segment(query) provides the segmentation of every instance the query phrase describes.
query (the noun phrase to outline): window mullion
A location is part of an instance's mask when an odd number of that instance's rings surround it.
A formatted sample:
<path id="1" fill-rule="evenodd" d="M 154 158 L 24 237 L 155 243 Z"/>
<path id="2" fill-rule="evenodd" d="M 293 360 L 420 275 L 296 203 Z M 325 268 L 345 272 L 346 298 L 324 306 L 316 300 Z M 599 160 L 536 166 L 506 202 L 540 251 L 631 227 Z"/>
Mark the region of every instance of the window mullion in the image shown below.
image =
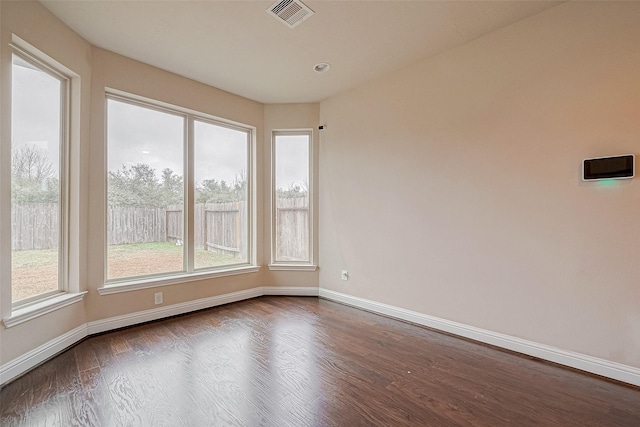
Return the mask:
<path id="1" fill-rule="evenodd" d="M 186 213 L 184 227 L 186 239 L 185 250 L 186 251 L 185 264 L 186 270 L 190 273 L 194 271 L 195 246 L 195 219 L 194 196 L 194 152 L 193 148 L 194 144 L 194 121 L 192 115 L 186 116 L 185 133 L 185 151 L 184 155 L 185 161 L 185 192 L 184 209 Z"/>

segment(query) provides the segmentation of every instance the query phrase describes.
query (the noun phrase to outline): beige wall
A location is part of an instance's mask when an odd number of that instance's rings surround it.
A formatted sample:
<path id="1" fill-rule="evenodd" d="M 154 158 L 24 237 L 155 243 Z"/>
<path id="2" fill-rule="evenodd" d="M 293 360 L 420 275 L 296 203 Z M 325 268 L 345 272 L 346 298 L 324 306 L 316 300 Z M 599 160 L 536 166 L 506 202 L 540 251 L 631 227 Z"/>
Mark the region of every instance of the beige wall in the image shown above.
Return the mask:
<path id="1" fill-rule="evenodd" d="M 0 92 L 10 86 L 8 42 L 13 32 L 79 74 L 83 86 L 79 95 L 80 128 L 72 147 L 72 280 L 77 289 L 89 291 L 84 301 L 0 332 L 0 366 L 84 323 L 153 308 L 153 293 L 162 289 L 168 305 L 259 286 L 319 286 L 640 368 L 640 261 L 640 193 L 638 178 L 607 187 L 579 181 L 580 162 L 585 157 L 638 152 L 640 129 L 639 30 L 640 3 L 568 3 L 319 104 L 305 105 L 263 105 L 90 46 L 36 2 L 1 2 Z M 95 291 L 102 285 L 104 266 L 104 90 L 106 86 L 256 126 L 258 259 L 262 272 L 104 296 Z M 289 128 L 314 128 L 314 143 L 320 167 L 315 185 L 319 192 L 319 272 L 268 272 L 270 220 L 269 171 L 271 130 Z M 0 107 L 2 156 L 9 154 L 9 98 L 3 95 Z M 7 244 L 0 246 L 2 289 L 6 290 Z M 0 291 L 0 316 L 10 305 L 5 291 Z M 6 169 L 0 176 L 0 191 L 9 189 Z M 339 279 L 341 268 L 349 269 L 350 281 Z M 1 240 L 6 241 L 8 221 L 2 221 Z M 316 131 L 319 122 L 328 125 L 321 135 Z M 0 216 L 11 215 L 7 206 L 1 206 Z"/>
<path id="2" fill-rule="evenodd" d="M 640 179 L 626 180 L 611 186 L 580 182 L 581 162 L 583 158 L 640 152 L 640 3 L 578 3 L 572 1 L 321 103 L 321 121 L 329 126 L 320 139 L 320 287 L 640 368 Z M 349 269 L 349 282 L 340 281 L 341 268 Z"/>

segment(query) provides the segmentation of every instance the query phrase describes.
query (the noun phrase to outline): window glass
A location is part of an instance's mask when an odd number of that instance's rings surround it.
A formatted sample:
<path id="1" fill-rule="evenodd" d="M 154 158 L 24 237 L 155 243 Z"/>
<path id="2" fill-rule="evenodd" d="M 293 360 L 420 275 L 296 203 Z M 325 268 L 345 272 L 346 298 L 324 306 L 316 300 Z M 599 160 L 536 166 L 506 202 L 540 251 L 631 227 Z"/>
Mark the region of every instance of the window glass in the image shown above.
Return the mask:
<path id="1" fill-rule="evenodd" d="M 107 182 L 107 268 L 106 281 L 116 281 L 191 272 L 248 264 L 252 256 L 250 233 L 251 220 L 249 172 L 251 165 L 251 153 L 252 134 L 249 128 L 228 124 L 222 121 L 175 107 L 157 106 L 151 101 L 132 100 L 118 95 L 107 95 L 108 118 L 107 129 L 108 159 Z"/>
<path id="2" fill-rule="evenodd" d="M 310 214 L 309 210 L 310 160 L 310 133 L 302 134 L 276 134 L 274 140 L 274 169 L 275 173 L 274 182 L 275 211 L 274 232 L 275 237 L 274 258 L 275 262 L 310 262 Z"/>
<path id="3" fill-rule="evenodd" d="M 248 262 L 248 178 L 248 161 L 249 132 L 212 123 L 196 120 L 194 126 L 195 225 L 194 229 L 195 257 L 194 264 L 197 269 L 244 263 Z"/>
<path id="4" fill-rule="evenodd" d="M 21 301 L 59 291 L 63 288 L 61 266 L 64 256 L 61 228 L 63 219 L 61 185 L 63 174 L 63 136 L 65 130 L 63 108 L 65 102 L 64 91 L 67 82 L 14 53 L 12 59 L 11 184 L 12 246 L 12 301 Z"/>
<path id="5" fill-rule="evenodd" d="M 108 147 L 107 196 L 107 280 L 182 271 L 184 270 L 184 183 L 183 166 L 184 128 L 185 120 L 183 116 L 115 99 L 108 99 L 107 143 Z"/>

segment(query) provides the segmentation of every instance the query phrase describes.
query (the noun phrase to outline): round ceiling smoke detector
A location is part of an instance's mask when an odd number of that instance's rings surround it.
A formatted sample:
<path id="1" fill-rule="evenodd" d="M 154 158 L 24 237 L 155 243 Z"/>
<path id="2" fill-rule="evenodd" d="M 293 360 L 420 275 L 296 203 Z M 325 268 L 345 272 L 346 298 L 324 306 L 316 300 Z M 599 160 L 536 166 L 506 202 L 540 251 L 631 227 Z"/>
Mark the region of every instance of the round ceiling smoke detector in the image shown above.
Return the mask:
<path id="1" fill-rule="evenodd" d="M 317 64 L 313 67 L 313 68 L 315 72 L 322 73 L 327 72 L 331 67 L 330 63 L 322 62 Z"/>

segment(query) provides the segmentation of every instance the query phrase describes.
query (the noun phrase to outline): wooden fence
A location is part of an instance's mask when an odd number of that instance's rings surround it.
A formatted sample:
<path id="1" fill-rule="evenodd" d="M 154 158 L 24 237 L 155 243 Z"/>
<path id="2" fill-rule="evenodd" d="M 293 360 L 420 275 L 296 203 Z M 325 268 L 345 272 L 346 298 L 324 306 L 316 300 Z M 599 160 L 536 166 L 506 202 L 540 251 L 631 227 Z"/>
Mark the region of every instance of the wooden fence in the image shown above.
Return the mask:
<path id="1" fill-rule="evenodd" d="M 151 208 L 120 206 L 110 206 L 107 210 L 107 227 L 108 245 L 139 243 L 164 242 L 168 240 L 165 226 L 166 220 L 165 208 Z"/>
<path id="2" fill-rule="evenodd" d="M 21 203 L 12 205 L 12 249 L 18 251 L 36 249 L 40 250 L 54 248 L 58 246 L 58 238 L 59 210 L 57 203 Z"/>
<path id="3" fill-rule="evenodd" d="M 243 259 L 247 259 L 248 253 L 247 242 L 248 244 L 247 226 L 248 214 L 247 216 L 246 202 L 232 202 L 228 203 L 208 204 L 196 206 L 196 228 L 203 231 L 197 234 L 195 243 L 196 247 L 201 247 L 208 251 L 230 254 Z"/>
<path id="4" fill-rule="evenodd" d="M 107 233 L 109 245 L 159 242 L 184 240 L 182 206 L 178 205 L 164 208 L 151 208 L 116 206 L 110 206 L 107 210 Z M 246 202 L 231 202 L 233 203 L 197 204 L 194 211 L 195 227 L 195 247 L 230 254 L 246 260 L 248 254 L 248 229 L 247 225 L 248 215 Z M 38 250 L 54 248 L 58 245 L 58 205 L 53 203 L 27 203 L 12 205 L 12 250 Z M 308 203 L 306 198 L 278 199 L 276 216 L 278 237 L 277 260 L 308 260 Z"/>
<path id="5" fill-rule="evenodd" d="M 245 259 L 248 255 L 247 246 L 247 219 L 246 202 L 231 202 L 227 203 L 207 204 L 196 204 L 194 214 L 195 225 L 194 233 L 195 247 L 210 251 L 224 253 Z M 166 210 L 166 235 L 168 241 L 184 240 L 182 206 L 168 206 Z"/>
<path id="6" fill-rule="evenodd" d="M 299 198 L 281 198 L 277 199 L 276 210 L 276 260 L 281 261 L 305 261 L 309 260 L 309 215 L 308 198 L 303 197 Z"/>
<path id="7" fill-rule="evenodd" d="M 182 205 L 175 205 L 173 206 L 169 206 L 164 210 L 165 214 L 165 229 L 166 241 L 176 242 L 179 240 L 184 241 L 183 227 L 184 223 Z"/>

